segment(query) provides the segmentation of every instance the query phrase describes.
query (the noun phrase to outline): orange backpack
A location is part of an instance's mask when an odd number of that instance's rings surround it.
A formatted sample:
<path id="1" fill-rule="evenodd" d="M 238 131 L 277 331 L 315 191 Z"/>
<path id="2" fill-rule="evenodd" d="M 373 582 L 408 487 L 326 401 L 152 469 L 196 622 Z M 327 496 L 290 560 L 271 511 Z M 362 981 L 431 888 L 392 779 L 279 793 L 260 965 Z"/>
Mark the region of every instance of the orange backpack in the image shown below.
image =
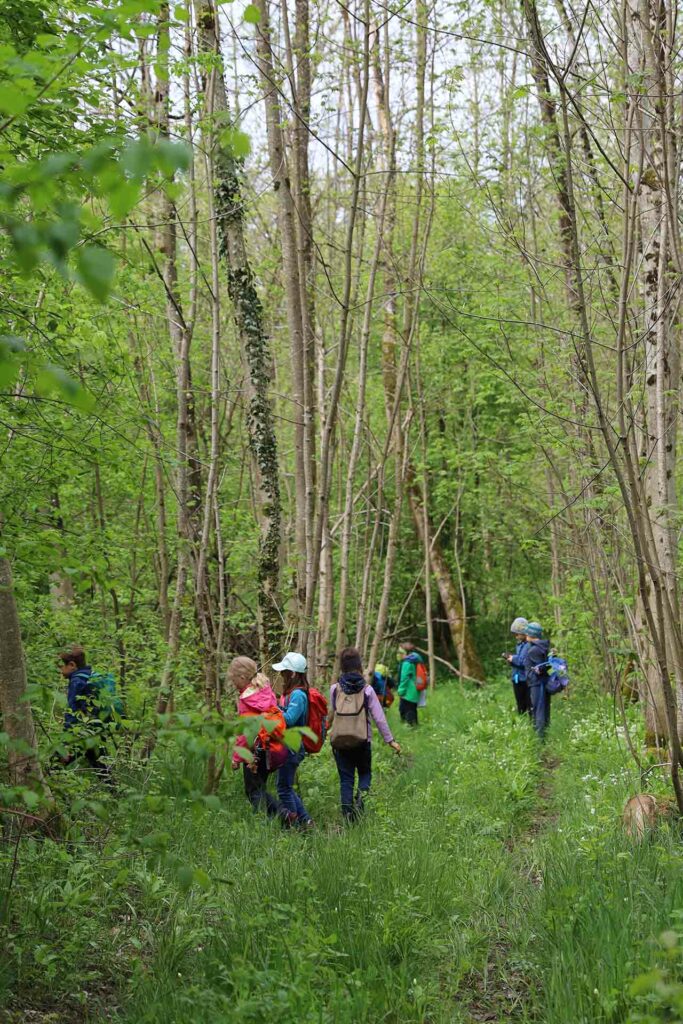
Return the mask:
<path id="1" fill-rule="evenodd" d="M 416 688 L 419 693 L 427 689 L 429 680 L 427 669 L 424 663 L 418 662 L 416 665 Z"/>
<path id="2" fill-rule="evenodd" d="M 255 750 L 260 749 L 264 750 L 266 755 L 266 763 L 269 770 L 274 770 L 282 766 L 287 759 L 288 749 L 282 741 L 286 730 L 286 725 L 284 717 L 280 709 L 274 706 L 256 716 L 251 713 L 242 717 L 258 717 L 274 724 L 270 731 L 264 725 L 259 730 L 254 745 Z"/>

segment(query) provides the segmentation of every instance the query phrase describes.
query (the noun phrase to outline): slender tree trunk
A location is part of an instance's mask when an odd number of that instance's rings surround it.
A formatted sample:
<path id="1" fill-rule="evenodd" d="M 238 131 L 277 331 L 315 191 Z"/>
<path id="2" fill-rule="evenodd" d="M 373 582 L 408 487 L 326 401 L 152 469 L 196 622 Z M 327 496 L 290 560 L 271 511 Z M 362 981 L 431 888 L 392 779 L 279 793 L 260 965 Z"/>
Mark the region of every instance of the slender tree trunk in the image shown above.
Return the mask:
<path id="1" fill-rule="evenodd" d="M 400 284 L 405 294 L 402 331 L 403 355 L 400 369 L 397 373 L 396 351 L 400 336 L 397 328 L 395 298 L 399 286 L 395 275 L 396 255 L 390 247 L 395 214 L 392 204 L 392 190 L 388 196 L 386 246 L 383 264 L 385 288 L 384 331 L 382 345 L 382 373 L 390 437 L 394 437 L 394 457 L 399 460 L 404 444 L 397 414 L 409 352 L 416 332 L 418 307 L 416 296 L 420 283 L 420 268 L 427 232 L 421 241 L 421 211 L 425 166 L 424 133 L 427 17 L 426 4 L 419 2 L 416 37 L 416 196 L 408 266 Z M 467 664 L 460 666 L 463 673 L 483 680 L 483 673 L 458 591 L 439 541 L 436 535 L 429 544 L 432 567 L 447 614 L 454 647 L 463 651 Z M 375 90 L 386 167 L 395 167 L 394 140 L 390 101 L 386 78 L 387 71 L 383 74 L 377 35 L 374 42 L 373 63 Z M 417 535 L 423 544 L 425 537 L 424 512 L 414 467 L 408 463 L 404 481 Z M 389 543 L 398 543 L 398 527 L 390 533 Z M 376 652 L 378 643 L 373 642 L 372 650 Z M 383 593 L 380 610 L 386 601 Z"/>
<path id="2" fill-rule="evenodd" d="M 657 0 L 628 0 L 629 38 L 628 65 L 631 80 L 643 81 L 637 92 L 632 92 L 631 101 L 636 106 L 635 125 L 640 173 L 636 188 L 636 198 L 640 248 L 639 281 L 641 303 L 645 392 L 643 428 L 640 433 L 643 488 L 651 522 L 653 546 L 668 600 L 676 620 L 680 622 L 680 613 L 677 574 L 678 547 L 675 520 L 676 508 L 676 457 L 680 385 L 680 335 L 678 323 L 681 295 L 679 274 L 673 263 L 673 232 L 670 225 L 670 201 L 667 184 L 669 155 L 660 116 L 666 113 L 664 62 L 668 59 L 661 39 L 667 32 L 666 4 Z M 654 647 L 645 636 L 646 669 L 639 693 L 644 706 L 648 730 L 654 736 L 666 737 L 668 729 L 665 701 Z M 641 596 L 636 619 L 646 633 L 646 617 Z"/>
<path id="3" fill-rule="evenodd" d="M 292 178 L 287 158 L 283 125 L 283 113 L 278 91 L 278 77 L 275 71 L 271 37 L 269 0 L 258 0 L 260 17 L 257 32 L 257 59 L 264 95 L 270 165 L 273 187 L 277 197 L 285 295 L 292 364 L 292 396 L 295 426 L 295 471 L 297 567 L 298 646 L 301 651 L 307 652 L 309 635 L 306 614 L 309 553 L 307 542 L 307 483 L 313 479 L 312 453 L 307 447 L 306 398 L 305 388 L 307 340 L 302 299 L 306 292 L 300 273 L 296 206 L 292 190 Z"/>
<path id="4" fill-rule="evenodd" d="M 167 326 L 176 368 L 176 437 L 177 459 L 176 483 L 178 548 L 175 592 L 170 615 L 167 651 L 160 684 L 156 710 L 160 715 L 167 712 L 171 702 L 192 553 L 192 539 L 197 536 L 196 519 L 201 502 L 200 468 L 196 453 L 196 437 L 190 356 L 193 323 L 185 321 L 178 283 L 177 254 L 177 213 L 172 199 L 165 193 L 162 203 L 162 277 L 164 285 Z M 159 15 L 159 72 L 155 95 L 157 131 L 161 139 L 169 139 L 169 93 L 168 60 L 170 27 L 168 5 L 163 3 Z M 148 753 L 154 744 L 152 739 L 147 746 Z"/>
<path id="5" fill-rule="evenodd" d="M 214 132 L 213 158 L 215 201 L 222 255 L 228 267 L 228 287 L 243 355 L 249 376 L 247 424 L 254 474 L 260 532 L 258 579 L 259 636 L 262 662 L 270 661 L 281 644 L 282 621 L 278 605 L 281 535 L 281 505 L 277 441 L 270 398 L 272 360 L 262 309 L 246 249 L 244 208 L 240 162 L 229 145 L 221 145 Z M 210 74 L 203 73 L 204 93 L 211 89 L 210 107 L 215 125 L 231 125 L 222 61 L 216 9 L 211 0 L 204 0 L 198 6 L 199 43 L 202 54 L 214 56 Z"/>
<path id="6" fill-rule="evenodd" d="M 35 727 L 30 703 L 27 693 L 27 681 L 23 646 L 18 613 L 14 593 L 11 567 L 7 558 L 0 556 L 0 713 L 3 729 L 9 738 L 8 758 L 9 782 L 11 786 L 27 787 L 37 792 L 45 802 L 49 811 L 53 804 L 52 795 L 44 777 L 38 756 Z M 45 816 L 45 810 L 40 810 L 38 816 Z"/>

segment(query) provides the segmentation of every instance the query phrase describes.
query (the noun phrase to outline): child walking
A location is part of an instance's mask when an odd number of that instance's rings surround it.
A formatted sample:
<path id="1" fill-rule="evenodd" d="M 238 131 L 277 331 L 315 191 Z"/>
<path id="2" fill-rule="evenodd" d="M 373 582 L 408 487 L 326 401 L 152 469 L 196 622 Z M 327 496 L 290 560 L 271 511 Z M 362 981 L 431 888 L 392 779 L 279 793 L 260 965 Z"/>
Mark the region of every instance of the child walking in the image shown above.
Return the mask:
<path id="1" fill-rule="evenodd" d="M 398 683 L 397 691 L 400 699 L 399 704 L 399 714 L 402 721 L 412 727 L 418 726 L 418 708 L 420 700 L 420 692 L 417 685 L 417 666 L 423 664 L 423 660 L 415 649 L 413 643 L 405 642 L 400 645 L 398 655 L 399 662 Z"/>
<path id="2" fill-rule="evenodd" d="M 279 819 L 285 827 L 295 825 L 298 817 L 267 791 L 268 777 L 286 761 L 287 748 L 275 739 L 273 733 L 265 742 L 257 737 L 251 748 L 253 758 L 249 761 L 240 755 L 239 748 L 250 749 L 245 735 L 238 735 L 232 761 L 233 770 L 243 769 L 245 794 L 255 811 L 264 810 L 269 817 Z M 248 657 L 242 656 L 233 659 L 228 670 L 229 679 L 238 693 L 238 712 L 241 717 L 268 716 L 280 715 L 275 694 L 268 679 L 258 671 L 256 663 Z"/>
<path id="3" fill-rule="evenodd" d="M 307 660 L 300 652 L 288 652 L 280 663 L 273 665 L 273 670 L 281 673 L 284 685 L 279 705 L 282 711 L 287 728 L 306 726 L 308 722 L 309 698 L 309 685 L 307 677 Z M 286 761 L 278 770 L 277 783 L 277 791 L 280 802 L 287 810 L 295 815 L 297 825 L 306 829 L 313 829 L 314 823 L 294 787 L 297 770 L 305 756 L 303 740 L 298 751 L 288 749 Z"/>
<path id="4" fill-rule="evenodd" d="M 401 747 L 394 739 L 376 693 L 364 677 L 361 656 L 357 649 L 350 647 L 341 652 L 340 659 L 341 676 L 332 686 L 330 696 L 329 733 L 339 776 L 342 814 L 347 822 L 353 822 L 360 817 L 364 809 L 364 798 L 370 789 L 372 761 L 371 747 L 372 735 L 371 718 L 375 724 L 384 741 L 400 754 Z M 359 783 L 354 797 L 356 775 Z"/>

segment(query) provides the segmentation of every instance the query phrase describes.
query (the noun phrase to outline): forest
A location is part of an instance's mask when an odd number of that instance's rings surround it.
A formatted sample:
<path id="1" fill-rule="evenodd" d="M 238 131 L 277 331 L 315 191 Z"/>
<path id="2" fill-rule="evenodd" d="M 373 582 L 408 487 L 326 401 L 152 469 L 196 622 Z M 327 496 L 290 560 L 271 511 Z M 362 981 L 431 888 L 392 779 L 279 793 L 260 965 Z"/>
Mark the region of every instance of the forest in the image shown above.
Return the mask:
<path id="1" fill-rule="evenodd" d="M 683 1021 L 683 595 L 680 583 L 683 240 L 683 30 L 674 0 L 0 0 L 0 1021 L 4 1024 L 381 1024 L 672 1024 Z"/>

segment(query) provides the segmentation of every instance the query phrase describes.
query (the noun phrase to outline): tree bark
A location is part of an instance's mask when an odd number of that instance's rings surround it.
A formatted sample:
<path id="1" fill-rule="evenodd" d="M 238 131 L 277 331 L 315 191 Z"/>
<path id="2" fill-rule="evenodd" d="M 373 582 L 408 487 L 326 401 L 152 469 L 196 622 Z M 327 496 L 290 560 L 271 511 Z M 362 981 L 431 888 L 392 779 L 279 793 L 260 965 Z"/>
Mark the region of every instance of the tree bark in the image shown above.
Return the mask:
<path id="1" fill-rule="evenodd" d="M 305 388 L 307 340 L 304 325 L 304 307 L 302 299 L 306 292 L 300 273 L 297 222 L 297 212 L 292 189 L 292 179 L 287 158 L 283 125 L 283 113 L 279 95 L 271 42 L 270 7 L 268 0 L 257 0 L 260 17 L 257 29 L 257 61 L 264 93 L 268 144 L 272 182 L 277 201 L 282 253 L 283 274 L 292 366 L 292 395 L 295 429 L 295 454 L 296 534 L 297 562 L 296 566 L 299 649 L 306 653 L 308 647 L 309 625 L 306 621 L 308 564 L 310 556 L 307 529 L 307 511 L 310 494 L 310 481 L 313 477 L 313 455 L 307 443 L 307 392 Z"/>
<path id="2" fill-rule="evenodd" d="M 53 804 L 52 795 L 44 777 L 38 756 L 35 728 L 31 706 L 27 696 L 27 681 L 23 646 L 18 612 L 14 593 L 11 567 L 7 558 L 0 556 L 0 712 L 3 730 L 9 735 L 8 761 L 10 786 L 27 787 L 39 794 L 49 809 Z"/>
<path id="3" fill-rule="evenodd" d="M 213 162 L 215 203 L 222 254 L 228 269 L 228 289 L 249 381 L 247 424 L 254 476 L 260 532 L 258 574 L 259 639 L 261 659 L 265 663 L 273 658 L 281 643 L 282 623 L 278 600 L 281 539 L 281 503 L 279 477 L 278 448 L 270 396 L 272 358 L 262 310 L 246 248 L 244 206 L 241 177 L 241 164 L 230 145 L 222 145 L 215 132 L 213 138 Z M 225 129 L 231 124 L 220 45 L 219 26 L 216 9 L 211 0 L 204 0 L 198 6 L 199 45 L 201 52 L 214 58 L 210 74 L 203 73 L 203 88 L 206 95 L 211 90 L 209 105 L 216 126 Z"/>

